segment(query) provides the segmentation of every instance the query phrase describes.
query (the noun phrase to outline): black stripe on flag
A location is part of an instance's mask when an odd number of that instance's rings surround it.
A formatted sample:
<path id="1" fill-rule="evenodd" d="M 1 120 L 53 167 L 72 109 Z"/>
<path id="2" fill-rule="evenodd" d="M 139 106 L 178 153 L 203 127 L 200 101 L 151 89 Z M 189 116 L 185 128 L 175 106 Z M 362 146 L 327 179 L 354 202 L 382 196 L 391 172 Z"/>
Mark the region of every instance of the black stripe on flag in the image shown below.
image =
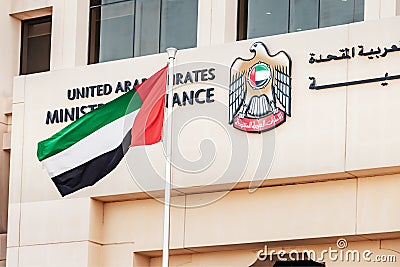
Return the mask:
<path id="1" fill-rule="evenodd" d="M 114 169 L 115 169 L 124 156 L 128 150 L 130 146 L 131 142 L 131 131 L 128 131 L 128 134 L 124 138 L 121 144 L 116 148 L 89 161 L 66 172 L 52 178 L 52 179 L 61 195 L 64 196 L 72 193 L 80 189 L 93 185 L 105 176 Z"/>

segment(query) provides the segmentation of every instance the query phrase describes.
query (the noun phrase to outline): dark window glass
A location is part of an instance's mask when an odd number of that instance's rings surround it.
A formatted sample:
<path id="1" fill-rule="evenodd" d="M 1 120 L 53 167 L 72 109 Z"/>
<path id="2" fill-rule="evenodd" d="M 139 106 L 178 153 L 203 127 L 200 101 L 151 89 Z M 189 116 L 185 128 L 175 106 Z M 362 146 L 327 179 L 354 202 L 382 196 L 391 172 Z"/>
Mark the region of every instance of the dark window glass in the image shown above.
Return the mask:
<path id="1" fill-rule="evenodd" d="M 313 29 L 318 28 L 318 20 L 319 4 L 319 0 L 290 0 L 290 21 L 289 32 L 292 32 Z"/>
<path id="2" fill-rule="evenodd" d="M 364 0 L 355 0 L 355 7 L 354 18 L 354 22 L 363 21 L 364 19 Z"/>
<path id="3" fill-rule="evenodd" d="M 347 1 L 339 0 L 320 0 L 320 27 L 325 27 L 338 25 L 343 24 L 350 23 L 354 21 L 354 0 L 345 0 Z"/>
<path id="4" fill-rule="evenodd" d="M 134 20 L 134 1 L 127 1 L 110 4 L 111 1 L 103 0 L 103 5 L 100 10 L 100 32 L 99 55 L 99 61 L 102 62 L 118 59 L 128 58 L 133 56 Z"/>
<path id="5" fill-rule="evenodd" d="M 197 29 L 198 7 L 198 0 L 163 0 L 162 20 L 161 29 L 162 29 L 161 38 L 161 51 L 165 51 L 166 48 L 170 47 L 174 47 L 178 49 L 191 48 L 196 46 L 197 42 Z"/>
<path id="6" fill-rule="evenodd" d="M 160 14 L 161 2 L 158 0 L 138 0 L 136 5 L 138 12 L 136 13 L 135 42 L 135 56 L 140 56 L 157 53 L 159 52 L 160 34 L 159 35 L 160 23 Z"/>
<path id="7" fill-rule="evenodd" d="M 279 34 L 288 32 L 288 21 L 289 0 L 248 0 L 248 17 L 247 38 L 252 38 L 271 35 Z"/>
<path id="8" fill-rule="evenodd" d="M 364 0 L 238 0 L 238 18 L 237 39 L 239 40 L 285 33 L 312 29 L 337 25 L 350 23 L 364 20 Z"/>
<path id="9" fill-rule="evenodd" d="M 278 261 L 272 266 L 275 267 L 325 267 L 325 263 L 320 263 L 310 260 L 301 260 L 297 261 Z"/>
<path id="10" fill-rule="evenodd" d="M 22 33 L 21 56 L 20 74 L 29 74 L 46 71 L 50 71 L 50 60 L 51 38 L 51 16 L 35 19 L 22 21 Z"/>
<path id="11" fill-rule="evenodd" d="M 146 55 L 160 52 L 171 46 L 181 49 L 195 47 L 197 43 L 197 20 L 198 0 L 91 0 L 90 17 L 89 58 L 89 63 L 94 63 Z"/>

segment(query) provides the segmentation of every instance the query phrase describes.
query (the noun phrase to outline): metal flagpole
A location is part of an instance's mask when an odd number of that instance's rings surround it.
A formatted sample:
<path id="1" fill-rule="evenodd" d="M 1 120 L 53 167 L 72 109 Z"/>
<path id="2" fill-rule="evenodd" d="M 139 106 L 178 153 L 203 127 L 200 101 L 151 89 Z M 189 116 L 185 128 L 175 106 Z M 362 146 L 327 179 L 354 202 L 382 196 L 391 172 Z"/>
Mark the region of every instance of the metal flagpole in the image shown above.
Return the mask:
<path id="1" fill-rule="evenodd" d="M 177 48 L 168 48 L 166 49 L 168 56 L 168 81 L 167 92 L 169 96 L 168 98 L 167 113 L 166 120 L 167 120 L 166 143 L 166 154 L 165 177 L 165 189 L 164 212 L 164 225 L 163 230 L 164 234 L 163 241 L 163 246 L 162 267 L 169 267 L 169 252 L 170 230 L 170 209 L 171 187 L 171 168 L 172 136 L 172 108 L 173 90 L 173 74 L 174 62 L 177 51 Z"/>

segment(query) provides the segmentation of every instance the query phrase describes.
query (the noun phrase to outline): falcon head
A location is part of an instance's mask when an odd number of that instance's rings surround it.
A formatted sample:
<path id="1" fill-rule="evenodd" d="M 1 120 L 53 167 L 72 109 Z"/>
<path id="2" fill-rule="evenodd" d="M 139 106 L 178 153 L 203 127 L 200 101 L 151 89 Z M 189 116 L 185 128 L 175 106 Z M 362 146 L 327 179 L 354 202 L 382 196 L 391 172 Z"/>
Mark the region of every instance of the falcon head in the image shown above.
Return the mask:
<path id="1" fill-rule="evenodd" d="M 264 43 L 260 42 L 256 42 L 253 44 L 252 45 L 249 50 L 250 52 L 255 53 L 257 54 L 258 52 L 265 51 L 267 50 L 266 45 L 265 47 Z"/>

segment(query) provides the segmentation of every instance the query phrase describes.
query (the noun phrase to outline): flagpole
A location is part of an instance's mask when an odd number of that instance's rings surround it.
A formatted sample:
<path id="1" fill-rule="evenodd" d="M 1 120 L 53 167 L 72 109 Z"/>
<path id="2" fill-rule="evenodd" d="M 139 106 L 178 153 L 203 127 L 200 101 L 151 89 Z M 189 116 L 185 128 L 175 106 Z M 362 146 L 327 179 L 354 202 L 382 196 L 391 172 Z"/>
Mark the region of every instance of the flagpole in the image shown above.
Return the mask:
<path id="1" fill-rule="evenodd" d="M 167 100 L 167 114 L 166 118 L 167 122 L 166 141 L 166 154 L 165 177 L 165 189 L 164 212 L 164 222 L 163 233 L 164 231 L 163 242 L 162 267 L 169 267 L 169 252 L 170 230 L 170 209 L 171 187 L 171 169 L 172 135 L 172 116 L 173 82 L 173 74 L 174 62 L 177 50 L 176 48 L 167 48 L 166 51 L 168 55 L 168 81 L 167 92 L 169 96 Z"/>

